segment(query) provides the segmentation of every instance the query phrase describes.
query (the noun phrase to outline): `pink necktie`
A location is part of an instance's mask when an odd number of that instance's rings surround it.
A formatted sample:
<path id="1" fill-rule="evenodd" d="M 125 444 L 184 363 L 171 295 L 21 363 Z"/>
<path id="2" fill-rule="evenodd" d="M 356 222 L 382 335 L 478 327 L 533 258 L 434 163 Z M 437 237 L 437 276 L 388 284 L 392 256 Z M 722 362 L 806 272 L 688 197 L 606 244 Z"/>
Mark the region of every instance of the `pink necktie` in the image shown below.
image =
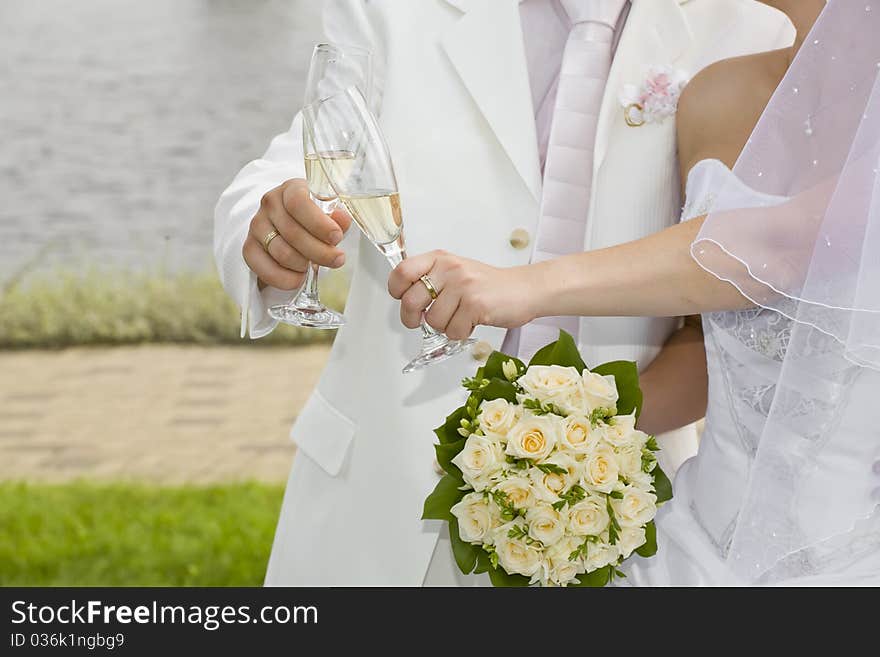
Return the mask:
<path id="1" fill-rule="evenodd" d="M 593 174 L 593 151 L 599 113 L 612 61 L 615 27 L 627 0 L 560 0 L 572 24 L 564 52 L 559 76 L 545 167 L 541 212 L 532 261 L 538 262 L 583 250 Z M 577 339 L 579 326 L 578 317 L 550 317 L 538 319 L 520 329 L 517 352 L 519 357 L 527 362 L 539 348 L 557 338 L 559 329 L 564 329 Z M 511 349 L 516 343 L 516 334 L 508 336 L 504 346 Z"/>

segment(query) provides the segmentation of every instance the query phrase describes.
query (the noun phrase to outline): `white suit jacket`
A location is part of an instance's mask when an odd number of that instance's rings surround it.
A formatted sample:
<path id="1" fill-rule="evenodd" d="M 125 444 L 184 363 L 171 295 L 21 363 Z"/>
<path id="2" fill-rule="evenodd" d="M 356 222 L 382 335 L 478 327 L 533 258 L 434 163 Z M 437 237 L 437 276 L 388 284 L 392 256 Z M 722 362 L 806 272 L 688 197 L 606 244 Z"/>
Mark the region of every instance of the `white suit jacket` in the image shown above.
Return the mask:
<path id="1" fill-rule="evenodd" d="M 438 248 L 503 267 L 526 264 L 531 250 L 513 248 L 508 237 L 518 228 L 535 233 L 542 185 L 535 127 L 517 0 L 330 0 L 324 11 L 326 39 L 365 46 L 374 50 L 380 119 L 392 152 L 399 183 L 408 251 L 414 254 Z M 422 502 L 439 479 L 433 469 L 433 429 L 465 398 L 458 382 L 475 371 L 475 360 L 460 357 L 418 373 L 403 375 L 400 369 L 418 350 L 420 335 L 400 325 L 397 304 L 385 291 L 389 265 L 372 246 L 362 240 L 345 313 L 349 324 L 339 331 L 319 383 L 290 432 L 299 449 L 289 482 L 267 576 L 268 585 L 421 585 L 438 535 L 438 523 L 420 521 Z M 600 114 L 596 143 L 593 194 L 584 249 L 593 249 L 643 237 L 677 222 L 681 205 L 673 120 L 637 128 L 627 127 L 617 96 L 625 83 L 641 83 L 651 65 L 670 65 L 692 74 L 717 59 L 791 44 L 794 33 L 784 16 L 751 0 L 635 0 L 620 40 Z M 260 337 L 274 328 L 265 304 L 291 295 L 268 289 L 261 294 L 241 255 L 242 244 L 263 193 L 288 179 L 303 176 L 300 116 L 295 117 L 290 131 L 275 138 L 263 157 L 245 166 L 221 197 L 215 212 L 215 255 L 224 287 L 243 309 L 250 336 Z M 588 365 L 615 359 L 637 360 L 642 368 L 654 357 L 675 326 L 675 319 L 591 318 L 583 321 L 579 341 Z M 501 328 L 479 327 L 475 335 L 498 349 L 505 334 Z"/>

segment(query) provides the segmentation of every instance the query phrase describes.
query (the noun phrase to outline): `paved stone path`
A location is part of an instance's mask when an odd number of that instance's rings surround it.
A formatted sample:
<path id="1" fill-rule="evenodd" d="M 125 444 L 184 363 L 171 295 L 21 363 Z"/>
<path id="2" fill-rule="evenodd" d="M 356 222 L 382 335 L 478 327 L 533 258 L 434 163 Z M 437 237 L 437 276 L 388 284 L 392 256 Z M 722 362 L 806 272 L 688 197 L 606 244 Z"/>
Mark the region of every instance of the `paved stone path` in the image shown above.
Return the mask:
<path id="1" fill-rule="evenodd" d="M 288 438 L 289 427 L 315 384 L 326 359 L 329 347 L 319 346 L 292 349 L 172 346 L 140 346 L 105 349 L 78 348 L 61 351 L 0 352 L 0 480 L 65 481 L 80 478 L 95 480 L 131 480 L 166 483 L 201 483 L 255 479 L 271 482 L 286 481 L 295 448 Z"/>

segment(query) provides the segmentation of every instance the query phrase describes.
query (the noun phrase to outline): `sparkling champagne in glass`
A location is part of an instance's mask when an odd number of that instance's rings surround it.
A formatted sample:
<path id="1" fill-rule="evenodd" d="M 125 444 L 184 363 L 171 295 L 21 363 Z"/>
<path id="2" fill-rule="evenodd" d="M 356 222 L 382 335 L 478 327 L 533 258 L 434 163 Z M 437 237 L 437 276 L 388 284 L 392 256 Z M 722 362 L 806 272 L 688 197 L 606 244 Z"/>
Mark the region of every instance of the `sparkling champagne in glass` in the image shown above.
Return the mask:
<path id="1" fill-rule="evenodd" d="M 369 52 L 361 48 L 328 44 L 320 44 L 315 47 L 311 60 L 304 101 L 306 106 L 351 86 L 359 88 L 365 97 L 369 97 L 371 82 L 371 64 Z M 298 326 L 323 329 L 333 329 L 344 325 L 345 320 L 342 314 L 328 308 L 320 301 L 318 287 L 318 266 L 309 262 L 305 281 L 291 303 L 271 306 L 268 314 L 279 321 Z M 332 213 L 337 204 L 337 196 L 321 165 L 318 154 L 305 130 L 303 130 L 304 161 L 306 177 L 312 199 L 326 214 Z M 353 154 L 343 150 L 319 154 L 321 158 L 335 161 L 337 167 L 342 171 L 353 161 Z"/>
<path id="2" fill-rule="evenodd" d="M 328 180 L 362 232 L 386 258 L 393 269 L 406 257 L 402 212 L 398 187 L 390 154 L 382 132 L 362 93 L 354 86 L 309 105 L 303 110 L 304 128 L 313 144 Z M 420 353 L 402 369 L 404 373 L 415 371 L 464 351 L 474 340 L 453 341 L 429 326 L 423 318 L 421 323 L 422 345 Z M 343 161 L 321 153 L 352 153 L 352 159 Z"/>

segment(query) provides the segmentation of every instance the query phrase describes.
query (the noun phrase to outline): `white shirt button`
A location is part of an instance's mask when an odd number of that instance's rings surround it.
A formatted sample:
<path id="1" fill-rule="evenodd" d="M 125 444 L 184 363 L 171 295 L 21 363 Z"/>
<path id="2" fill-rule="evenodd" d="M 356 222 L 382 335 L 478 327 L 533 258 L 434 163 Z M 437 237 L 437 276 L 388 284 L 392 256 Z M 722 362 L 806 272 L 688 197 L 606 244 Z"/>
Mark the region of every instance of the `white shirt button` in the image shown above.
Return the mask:
<path id="1" fill-rule="evenodd" d="M 530 235 L 524 228 L 517 228 L 511 232 L 509 239 L 510 245 L 516 249 L 524 249 L 530 244 Z"/>
<path id="2" fill-rule="evenodd" d="M 474 360 L 479 361 L 486 360 L 493 351 L 492 345 L 486 341 L 477 341 L 471 348 L 471 353 Z"/>

